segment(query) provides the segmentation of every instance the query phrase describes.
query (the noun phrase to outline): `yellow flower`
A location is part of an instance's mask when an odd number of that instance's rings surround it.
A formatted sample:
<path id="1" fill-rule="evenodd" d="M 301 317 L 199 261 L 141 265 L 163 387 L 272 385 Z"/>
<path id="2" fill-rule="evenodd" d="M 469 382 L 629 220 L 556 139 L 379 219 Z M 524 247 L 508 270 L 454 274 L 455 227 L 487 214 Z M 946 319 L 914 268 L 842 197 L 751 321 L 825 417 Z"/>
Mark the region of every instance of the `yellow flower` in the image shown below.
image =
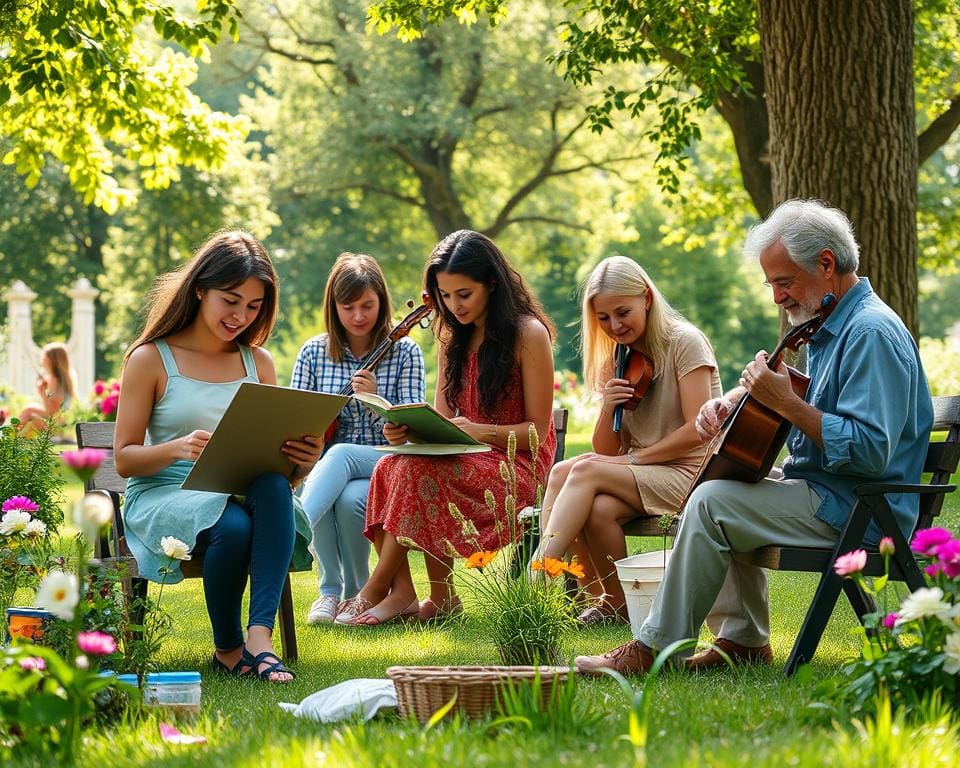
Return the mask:
<path id="1" fill-rule="evenodd" d="M 490 563 L 496 556 L 496 551 L 479 551 L 472 554 L 467 560 L 465 564 L 465 568 L 482 568 Z"/>
<path id="2" fill-rule="evenodd" d="M 535 571 L 540 570 L 544 571 L 549 577 L 556 577 L 562 574 L 567 567 L 563 561 L 555 558 L 545 557 L 545 558 L 531 562 L 531 570 Z"/>
<path id="3" fill-rule="evenodd" d="M 563 570 L 567 573 L 579 579 L 583 579 L 585 575 L 584 567 L 574 559 L 569 565 L 564 564 Z"/>

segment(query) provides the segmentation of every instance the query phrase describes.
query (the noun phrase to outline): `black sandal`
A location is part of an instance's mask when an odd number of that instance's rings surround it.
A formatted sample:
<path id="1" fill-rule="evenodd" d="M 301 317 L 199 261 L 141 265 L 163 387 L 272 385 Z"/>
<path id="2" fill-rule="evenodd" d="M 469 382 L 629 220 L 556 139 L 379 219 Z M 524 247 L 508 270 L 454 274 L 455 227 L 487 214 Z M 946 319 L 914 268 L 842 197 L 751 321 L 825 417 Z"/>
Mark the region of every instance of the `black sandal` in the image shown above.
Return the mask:
<path id="1" fill-rule="evenodd" d="M 249 669 L 241 671 L 241 667 L 245 665 L 243 657 L 232 667 L 229 667 L 220 660 L 214 651 L 211 663 L 214 671 L 224 675 L 237 677 L 251 674 Z"/>
<path id="2" fill-rule="evenodd" d="M 242 676 L 254 675 L 261 680 L 273 683 L 285 683 L 290 682 L 297 676 L 294 672 L 284 665 L 281 659 L 274 653 L 270 651 L 261 652 L 255 656 L 244 647 L 238 667 L 241 663 L 248 668 L 242 672 L 237 673 Z M 286 673 L 291 675 L 291 680 L 271 680 L 270 675 L 274 673 Z M 258 671 L 261 664 L 272 661 L 265 669 Z"/>

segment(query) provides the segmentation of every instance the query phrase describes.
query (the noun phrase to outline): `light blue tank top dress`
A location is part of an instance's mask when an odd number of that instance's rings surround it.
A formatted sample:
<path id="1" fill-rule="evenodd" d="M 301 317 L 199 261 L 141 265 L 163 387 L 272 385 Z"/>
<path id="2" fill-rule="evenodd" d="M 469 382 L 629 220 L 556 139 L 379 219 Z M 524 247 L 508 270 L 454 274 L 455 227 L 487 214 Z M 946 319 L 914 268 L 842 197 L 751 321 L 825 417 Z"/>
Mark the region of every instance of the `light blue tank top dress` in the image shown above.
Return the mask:
<path id="1" fill-rule="evenodd" d="M 200 532 L 214 525 L 219 519 L 230 497 L 226 494 L 181 489 L 181 485 L 194 463 L 190 461 L 180 459 L 154 475 L 130 478 L 126 487 L 123 516 L 127 543 L 137 562 L 141 576 L 154 581 L 179 582 L 183 578 L 176 559 L 171 565 L 160 544 L 162 537 L 172 536 L 184 542 L 192 549 Z M 259 382 L 251 348 L 239 346 L 246 375 L 242 379 L 221 383 L 204 382 L 186 377 L 180 373 L 168 344 L 161 338 L 154 342 L 160 354 L 167 376 L 167 382 L 163 397 L 154 405 L 144 442 L 149 445 L 162 443 L 184 436 L 197 429 L 213 431 L 242 382 Z M 164 579 L 158 571 L 167 566 L 171 571 Z"/>

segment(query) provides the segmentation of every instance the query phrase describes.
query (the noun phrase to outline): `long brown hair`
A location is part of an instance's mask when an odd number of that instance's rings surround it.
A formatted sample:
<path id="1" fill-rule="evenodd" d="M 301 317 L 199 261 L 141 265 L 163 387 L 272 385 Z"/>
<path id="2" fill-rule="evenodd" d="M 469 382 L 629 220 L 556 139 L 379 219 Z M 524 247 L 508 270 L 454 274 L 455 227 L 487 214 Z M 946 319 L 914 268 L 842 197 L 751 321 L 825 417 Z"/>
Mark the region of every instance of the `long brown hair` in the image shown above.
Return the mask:
<path id="1" fill-rule="evenodd" d="M 200 303 L 197 291 L 214 290 L 229 290 L 252 278 L 260 280 L 264 286 L 264 298 L 257 318 L 235 339 L 239 345 L 260 346 L 267 340 L 275 323 L 278 307 L 277 299 L 279 279 L 264 246 L 253 235 L 241 230 L 221 230 L 210 236 L 197 251 L 191 260 L 175 271 L 161 275 L 156 279 L 147 299 L 148 310 L 144 329 L 127 350 L 124 360 L 139 346 L 173 334 L 191 325 L 197 317 Z"/>
<path id="2" fill-rule="evenodd" d="M 460 230 L 447 236 L 436 245 L 427 262 L 424 283 L 436 309 L 433 324 L 434 334 L 446 348 L 445 375 L 446 382 L 445 399 L 450 408 L 456 408 L 463 386 L 462 373 L 466 367 L 473 325 L 463 326 L 443 303 L 437 281 L 437 273 L 460 274 L 485 285 L 490 289 L 483 340 L 478 350 L 479 386 L 481 410 L 491 416 L 503 397 L 514 367 L 522 317 L 528 315 L 540 321 L 553 339 L 556 332 L 543 307 L 517 270 L 512 267 L 502 252 L 490 238 L 476 231 Z"/>
<path id="3" fill-rule="evenodd" d="M 357 300 L 368 289 L 372 290 L 379 298 L 379 312 L 372 333 L 371 349 L 385 339 L 391 328 L 392 306 L 384 275 L 377 261 L 370 255 L 345 252 L 338 256 L 328 276 L 324 292 L 323 303 L 324 322 L 328 335 L 328 353 L 334 362 L 341 363 L 347 343 L 347 334 L 336 310 L 336 304 L 346 304 Z"/>
<path id="4" fill-rule="evenodd" d="M 72 399 L 76 397 L 73 373 L 70 368 L 66 345 L 59 342 L 53 342 L 44 346 L 42 352 L 43 356 L 47 362 L 49 370 L 58 383 L 60 389 L 64 394 L 66 399 Z"/>

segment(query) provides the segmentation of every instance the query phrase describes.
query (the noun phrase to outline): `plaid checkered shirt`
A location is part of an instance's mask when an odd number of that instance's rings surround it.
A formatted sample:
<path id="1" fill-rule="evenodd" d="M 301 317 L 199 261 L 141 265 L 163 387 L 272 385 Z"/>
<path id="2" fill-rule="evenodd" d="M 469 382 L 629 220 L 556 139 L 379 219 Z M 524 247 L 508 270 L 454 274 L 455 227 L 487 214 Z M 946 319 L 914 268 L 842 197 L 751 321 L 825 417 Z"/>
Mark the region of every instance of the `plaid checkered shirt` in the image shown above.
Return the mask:
<path id="1" fill-rule="evenodd" d="M 416 342 L 404 336 L 396 342 L 375 368 L 378 394 L 394 404 L 423 402 L 425 397 L 424 365 L 422 352 Z M 336 364 L 328 354 L 328 336 L 324 333 L 310 339 L 304 344 L 297 356 L 291 379 L 291 387 L 301 389 L 336 394 L 342 390 L 362 361 L 353 355 L 348 348 L 344 350 L 343 360 Z M 336 441 L 367 445 L 383 445 L 388 444 L 382 433 L 384 420 L 371 412 L 357 401 L 349 400 L 340 414 Z"/>

